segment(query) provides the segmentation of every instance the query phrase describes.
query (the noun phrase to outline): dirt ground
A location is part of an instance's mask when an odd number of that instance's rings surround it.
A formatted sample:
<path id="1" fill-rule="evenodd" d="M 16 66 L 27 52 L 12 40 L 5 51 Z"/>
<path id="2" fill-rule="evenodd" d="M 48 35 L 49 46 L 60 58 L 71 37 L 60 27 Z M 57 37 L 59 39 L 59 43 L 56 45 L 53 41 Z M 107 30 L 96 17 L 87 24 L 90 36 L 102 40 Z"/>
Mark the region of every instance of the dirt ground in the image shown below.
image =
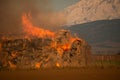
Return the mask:
<path id="1" fill-rule="evenodd" d="M 87 69 L 89 68 L 85 69 L 77 68 L 75 69 L 54 69 L 38 70 L 26 71 L 22 70 L 21 72 L 21 70 L 17 71 L 0 71 L 0 80 L 120 80 L 120 69 L 103 69 L 99 68 L 98 70 L 98 68 L 94 69 L 93 68 Z"/>

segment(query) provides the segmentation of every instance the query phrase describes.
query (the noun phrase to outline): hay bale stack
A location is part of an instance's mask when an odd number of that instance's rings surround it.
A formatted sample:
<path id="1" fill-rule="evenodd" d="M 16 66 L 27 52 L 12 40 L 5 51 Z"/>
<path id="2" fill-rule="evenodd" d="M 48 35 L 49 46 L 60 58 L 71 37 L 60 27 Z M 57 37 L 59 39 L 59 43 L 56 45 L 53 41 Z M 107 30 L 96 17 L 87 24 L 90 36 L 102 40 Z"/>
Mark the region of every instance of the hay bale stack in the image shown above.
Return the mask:
<path id="1" fill-rule="evenodd" d="M 73 38 L 69 31 L 65 30 L 60 30 L 62 31 L 57 32 L 55 37 L 54 39 L 46 38 L 43 39 L 41 38 L 22 39 L 17 39 L 5 40 L 1 40 L 0 45 L 0 69 L 38 69 L 43 68 L 60 67 L 82 67 L 87 65 L 91 54 L 91 48 L 88 44 L 88 43 L 81 39 L 74 39 L 74 41 L 71 41 L 71 38 Z M 55 44 L 54 45 L 54 46 L 51 45 Z"/>

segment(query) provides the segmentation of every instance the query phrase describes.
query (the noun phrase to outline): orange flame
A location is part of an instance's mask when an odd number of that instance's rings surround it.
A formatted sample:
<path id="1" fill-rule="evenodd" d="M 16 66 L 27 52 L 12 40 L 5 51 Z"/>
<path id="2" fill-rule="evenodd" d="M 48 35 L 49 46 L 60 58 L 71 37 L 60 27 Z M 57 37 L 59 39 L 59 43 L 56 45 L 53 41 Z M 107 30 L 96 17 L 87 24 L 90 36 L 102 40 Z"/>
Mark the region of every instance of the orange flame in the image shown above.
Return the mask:
<path id="1" fill-rule="evenodd" d="M 57 67 L 58 67 L 59 69 L 60 65 L 57 61 L 56 66 Z"/>
<path id="2" fill-rule="evenodd" d="M 69 42 L 63 45 L 56 45 L 57 47 L 56 48 L 59 56 L 62 57 L 62 56 L 65 50 L 66 51 L 67 51 L 71 49 L 71 47 L 72 43 L 76 40 L 82 40 L 79 38 L 70 38 L 70 40 L 68 41 Z"/>
<path id="3" fill-rule="evenodd" d="M 31 16 L 29 14 L 27 15 L 28 14 L 23 14 L 22 19 L 23 29 L 26 34 L 26 37 L 29 39 L 30 36 L 44 38 L 49 38 L 53 39 L 53 42 L 51 43 L 51 47 L 55 48 L 57 51 L 59 56 L 62 56 L 63 52 L 69 50 L 70 50 L 72 43 L 76 40 L 80 40 L 80 38 L 76 38 L 70 37 L 67 43 L 63 44 L 57 44 L 55 40 L 54 42 L 55 34 L 55 33 L 48 30 L 47 30 L 40 28 L 37 27 L 33 25 L 30 21 Z M 36 68 L 40 68 L 40 63 L 36 63 L 35 67 L 36 65 Z M 58 62 L 56 65 L 57 66 L 59 66 Z"/>
<path id="4" fill-rule="evenodd" d="M 10 66 L 10 68 L 15 69 L 16 67 L 17 66 L 9 61 L 8 62 Z"/>
<path id="5" fill-rule="evenodd" d="M 68 51 L 71 47 L 72 43 L 76 40 L 82 40 L 79 38 L 70 38 L 70 41 L 66 44 L 64 44 L 61 48 L 66 51 L 67 49 Z"/>
<path id="6" fill-rule="evenodd" d="M 35 65 L 36 70 L 37 69 L 40 69 L 41 63 L 39 62 L 38 61 Z"/>
<path id="7" fill-rule="evenodd" d="M 67 44 L 66 44 L 62 46 L 63 50 L 69 50 L 71 46 L 71 44 L 69 43 Z"/>
<path id="8" fill-rule="evenodd" d="M 23 13 L 22 20 L 23 28 L 24 32 L 28 35 L 26 36 L 31 36 L 43 38 L 50 37 L 54 37 L 54 32 L 51 32 L 51 31 L 40 28 L 37 27 L 32 24 L 29 19 L 30 17 L 30 15 L 24 14 Z"/>

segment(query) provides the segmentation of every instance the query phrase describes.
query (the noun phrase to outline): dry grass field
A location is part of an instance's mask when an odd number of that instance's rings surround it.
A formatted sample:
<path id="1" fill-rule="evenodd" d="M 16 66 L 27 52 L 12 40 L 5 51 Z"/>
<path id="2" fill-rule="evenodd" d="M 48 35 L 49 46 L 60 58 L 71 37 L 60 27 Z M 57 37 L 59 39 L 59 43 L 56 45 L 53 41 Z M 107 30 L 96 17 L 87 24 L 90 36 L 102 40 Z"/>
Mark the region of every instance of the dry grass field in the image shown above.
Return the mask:
<path id="1" fill-rule="evenodd" d="M 38 70 L 34 70 L 28 71 L 30 70 L 26 71 L 27 70 L 23 71 L 25 70 L 13 71 L 1 71 L 0 74 L 0 80 L 120 80 L 120 69 L 118 68 L 102 68 L 104 69 L 100 68 L 68 68 L 64 69 L 52 69 Z"/>

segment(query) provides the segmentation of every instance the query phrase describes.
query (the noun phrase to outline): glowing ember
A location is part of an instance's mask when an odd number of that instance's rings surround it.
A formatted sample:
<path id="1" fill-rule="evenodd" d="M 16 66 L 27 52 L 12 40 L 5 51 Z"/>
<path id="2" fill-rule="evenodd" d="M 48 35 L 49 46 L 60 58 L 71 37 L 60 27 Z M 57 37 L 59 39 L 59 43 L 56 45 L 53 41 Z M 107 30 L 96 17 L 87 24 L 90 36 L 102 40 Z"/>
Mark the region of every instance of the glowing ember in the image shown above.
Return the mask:
<path id="1" fill-rule="evenodd" d="M 28 35 L 26 36 L 33 36 L 43 38 L 50 37 L 54 37 L 54 32 L 51 32 L 51 31 L 40 28 L 37 27 L 32 24 L 29 19 L 30 17 L 30 15 L 25 14 L 22 16 L 22 20 L 23 28 L 24 32 Z"/>
<path id="2" fill-rule="evenodd" d="M 58 63 L 56 63 L 56 67 L 60 67 L 60 64 Z"/>
<path id="3" fill-rule="evenodd" d="M 71 44 L 76 40 L 81 40 L 78 38 L 70 38 L 70 42 L 69 40 L 68 43 L 63 45 L 62 47 L 63 51 L 64 49 L 65 51 L 70 49 L 71 48 Z"/>
<path id="4" fill-rule="evenodd" d="M 38 62 L 35 64 L 35 68 L 38 69 L 39 69 L 41 64 L 42 63 Z"/>
<path id="5" fill-rule="evenodd" d="M 10 66 L 10 68 L 15 69 L 16 67 L 17 66 L 9 61 L 8 62 Z"/>

